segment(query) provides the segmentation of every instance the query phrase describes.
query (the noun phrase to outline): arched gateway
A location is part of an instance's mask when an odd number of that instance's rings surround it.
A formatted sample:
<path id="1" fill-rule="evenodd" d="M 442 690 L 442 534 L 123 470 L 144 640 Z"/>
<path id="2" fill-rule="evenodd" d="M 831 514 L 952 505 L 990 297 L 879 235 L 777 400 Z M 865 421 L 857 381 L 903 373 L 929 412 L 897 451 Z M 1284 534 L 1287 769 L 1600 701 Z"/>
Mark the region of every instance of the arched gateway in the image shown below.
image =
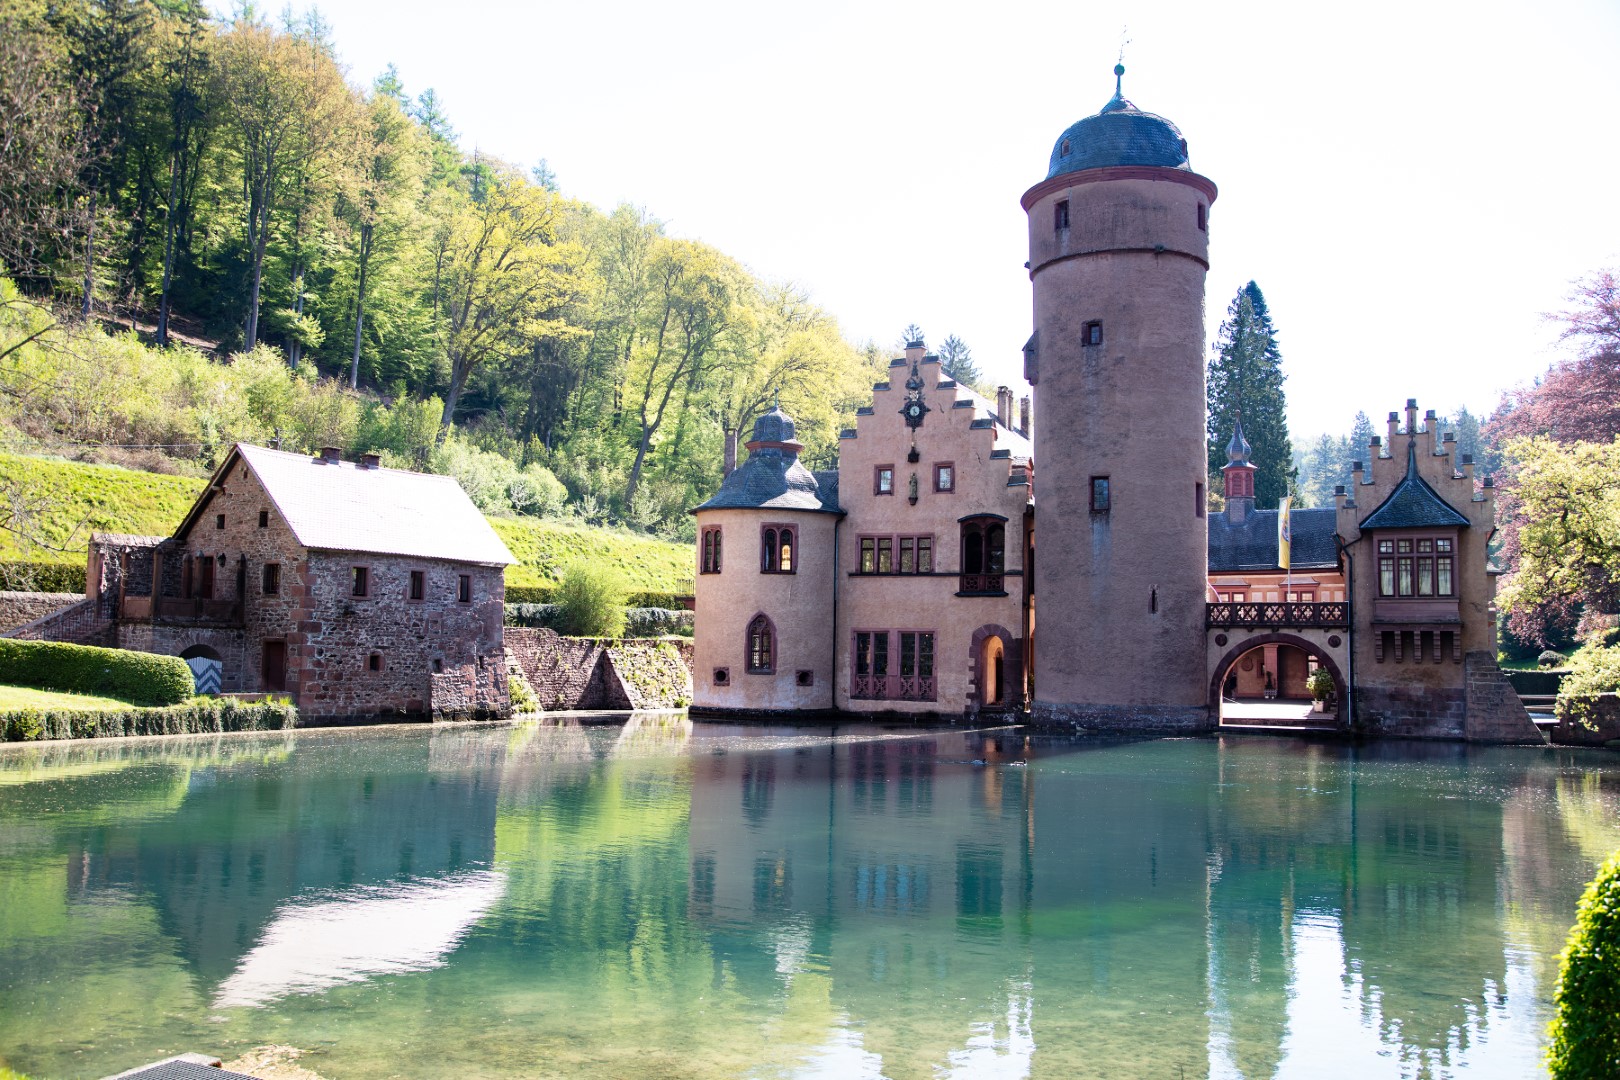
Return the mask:
<path id="1" fill-rule="evenodd" d="M 1242 712 L 1231 708 L 1233 702 L 1277 702 L 1263 713 L 1281 713 L 1288 702 L 1302 703 L 1310 700 L 1304 684 L 1311 667 L 1325 668 L 1333 679 L 1335 691 L 1325 713 L 1301 715 L 1302 721 L 1307 715 L 1322 725 L 1342 730 L 1349 727 L 1347 663 L 1349 654 L 1345 630 L 1296 629 L 1245 633 L 1211 631 L 1209 643 L 1210 677 L 1208 697 L 1212 720 L 1221 724 L 1224 712 Z"/>

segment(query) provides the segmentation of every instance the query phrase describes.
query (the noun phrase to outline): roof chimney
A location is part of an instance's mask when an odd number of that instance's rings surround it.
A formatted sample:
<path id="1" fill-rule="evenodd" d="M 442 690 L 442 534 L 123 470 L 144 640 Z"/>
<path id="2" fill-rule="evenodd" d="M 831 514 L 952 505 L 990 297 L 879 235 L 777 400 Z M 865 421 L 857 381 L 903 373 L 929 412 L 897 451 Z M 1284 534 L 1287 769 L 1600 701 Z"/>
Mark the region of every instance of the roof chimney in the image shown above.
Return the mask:
<path id="1" fill-rule="evenodd" d="M 336 464 L 341 462 L 341 448 L 337 447 L 327 446 L 321 448 L 319 462 L 323 464 Z"/>
<path id="2" fill-rule="evenodd" d="M 376 453 L 367 453 L 362 456 L 361 463 L 362 468 L 373 470 L 380 468 L 380 455 Z"/>
<path id="3" fill-rule="evenodd" d="M 996 418 L 1003 428 L 1011 429 L 1012 425 L 1011 411 L 1013 395 L 1010 389 L 1005 385 L 997 387 Z"/>

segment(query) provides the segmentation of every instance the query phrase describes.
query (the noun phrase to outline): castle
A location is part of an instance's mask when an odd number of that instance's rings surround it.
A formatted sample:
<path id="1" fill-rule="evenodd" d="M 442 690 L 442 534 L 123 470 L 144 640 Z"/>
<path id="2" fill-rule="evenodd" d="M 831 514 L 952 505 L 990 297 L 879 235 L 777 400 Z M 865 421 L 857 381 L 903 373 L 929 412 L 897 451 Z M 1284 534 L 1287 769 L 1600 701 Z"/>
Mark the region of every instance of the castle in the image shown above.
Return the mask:
<path id="1" fill-rule="evenodd" d="M 1199 733 L 1220 727 L 1232 698 L 1302 697 L 1310 674 L 1325 669 L 1335 687 L 1316 726 L 1343 732 L 1534 743 L 1542 739 L 1495 664 L 1494 583 L 1486 547 L 1494 524 L 1493 488 L 1453 455 L 1454 439 L 1408 401 L 1328 510 L 1258 511 L 1241 424 L 1228 445 L 1223 511 L 1206 510 L 1204 287 L 1215 184 L 1190 169 L 1186 140 L 1172 123 L 1124 99 L 1117 66 L 1114 97 L 1058 137 L 1046 177 L 1025 193 L 1035 325 L 1023 354 L 1034 409 L 1002 387 L 994 406 L 948 377 L 919 341 L 910 344 L 841 439 L 838 469 L 814 475 L 799 462 L 793 421 L 778 408 L 756 421 L 747 460 L 698 508 L 694 710 L 701 713 L 1027 714 L 1037 726 L 1144 733 Z"/>

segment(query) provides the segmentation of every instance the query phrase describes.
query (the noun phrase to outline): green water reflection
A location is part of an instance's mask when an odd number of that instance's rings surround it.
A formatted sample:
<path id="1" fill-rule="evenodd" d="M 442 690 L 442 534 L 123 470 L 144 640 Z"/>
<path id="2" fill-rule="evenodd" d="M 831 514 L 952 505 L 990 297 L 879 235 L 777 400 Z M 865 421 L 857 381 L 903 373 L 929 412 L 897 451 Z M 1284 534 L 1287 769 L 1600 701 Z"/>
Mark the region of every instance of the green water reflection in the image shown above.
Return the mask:
<path id="1" fill-rule="evenodd" d="M 1620 840 L 1620 772 L 1603 753 L 1388 744 L 1357 748 L 1273 740 L 1111 742 L 1028 739 L 1022 731 L 737 729 L 650 718 L 614 728 L 540 724 L 114 742 L 0 750 L 0 1063 L 39 1077 L 99 1076 L 174 1053 L 286 1043 L 311 1051 L 304 1062 L 331 1080 L 392 1076 L 955 1077 L 1536 1076 L 1556 958 L 1583 883 Z"/>

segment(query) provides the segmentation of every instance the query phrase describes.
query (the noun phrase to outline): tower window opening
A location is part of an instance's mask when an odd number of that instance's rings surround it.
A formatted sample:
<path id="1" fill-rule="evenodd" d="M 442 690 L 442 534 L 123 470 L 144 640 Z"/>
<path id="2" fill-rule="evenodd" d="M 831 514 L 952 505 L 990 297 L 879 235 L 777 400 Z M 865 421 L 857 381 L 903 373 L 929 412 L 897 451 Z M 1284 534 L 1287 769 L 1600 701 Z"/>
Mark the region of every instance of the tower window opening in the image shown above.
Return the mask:
<path id="1" fill-rule="evenodd" d="M 1195 482 L 1195 516 L 1199 518 L 1205 517 L 1206 507 L 1205 487 L 1203 482 Z"/>
<path id="2" fill-rule="evenodd" d="M 1054 206 L 1054 231 L 1061 231 L 1070 228 L 1069 201 L 1065 199 L 1057 202 Z"/>
<path id="3" fill-rule="evenodd" d="M 745 670 L 750 674 L 774 674 L 775 637 L 774 626 L 764 614 L 759 614 L 750 622 L 747 633 L 746 656 Z"/>
<path id="4" fill-rule="evenodd" d="M 1071 151 L 1071 144 L 1068 139 L 1064 139 L 1061 144 L 1060 151 L 1061 156 L 1068 156 Z"/>
<path id="5" fill-rule="evenodd" d="M 1102 514 L 1108 513 L 1111 508 L 1111 484 L 1109 476 L 1092 476 L 1090 483 L 1090 508 L 1093 513 Z"/>
<path id="6" fill-rule="evenodd" d="M 1156 614 L 1158 612 L 1157 589 L 1155 587 L 1150 590 L 1150 613 Z"/>
<path id="7" fill-rule="evenodd" d="M 1201 231 L 1207 231 L 1207 209 L 1205 204 L 1199 203 L 1197 206 L 1197 228 Z"/>
<path id="8" fill-rule="evenodd" d="M 1092 320 L 1083 325 L 1081 342 L 1083 346 L 1100 346 L 1103 342 L 1103 329 L 1101 320 Z"/>

